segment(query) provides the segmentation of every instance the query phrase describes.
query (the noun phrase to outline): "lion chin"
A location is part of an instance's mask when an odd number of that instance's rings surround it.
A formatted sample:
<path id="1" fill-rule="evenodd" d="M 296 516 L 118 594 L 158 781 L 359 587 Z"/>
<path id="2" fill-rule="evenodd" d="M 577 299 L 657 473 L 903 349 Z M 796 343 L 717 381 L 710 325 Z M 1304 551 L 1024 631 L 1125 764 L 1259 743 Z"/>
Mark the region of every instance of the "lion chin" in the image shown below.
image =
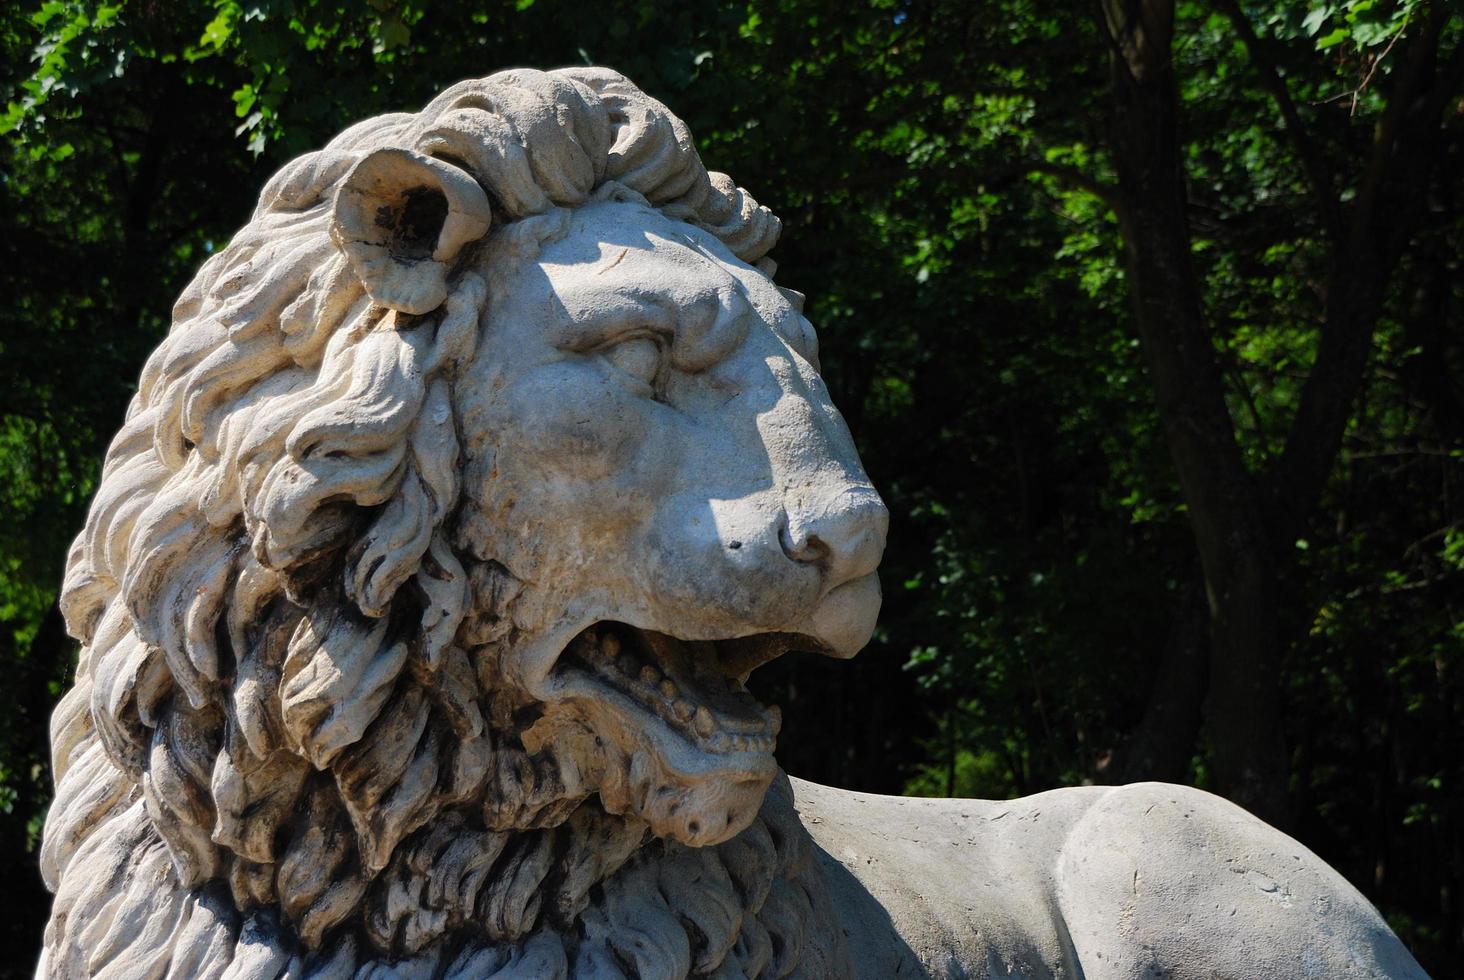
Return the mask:
<path id="1" fill-rule="evenodd" d="M 530 753 L 571 751 L 596 758 L 599 803 L 610 813 L 635 815 L 646 822 L 654 835 L 697 847 L 719 843 L 746 829 L 756 814 L 767 788 L 778 770 L 773 754 L 782 720 L 779 707 L 763 705 L 747 691 L 746 680 L 753 669 L 791 649 L 815 650 L 824 646 L 813 638 L 778 633 L 721 641 L 686 641 L 617 623 L 599 623 L 577 634 L 561 655 L 551 676 L 542 715 L 520 737 Z"/>

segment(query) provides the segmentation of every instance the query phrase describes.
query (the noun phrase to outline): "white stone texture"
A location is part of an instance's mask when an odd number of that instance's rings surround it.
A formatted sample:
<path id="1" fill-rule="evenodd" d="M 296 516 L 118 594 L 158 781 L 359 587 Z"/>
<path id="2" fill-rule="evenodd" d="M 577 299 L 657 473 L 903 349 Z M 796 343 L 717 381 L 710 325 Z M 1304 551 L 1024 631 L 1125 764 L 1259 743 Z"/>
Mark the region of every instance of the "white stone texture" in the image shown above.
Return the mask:
<path id="1" fill-rule="evenodd" d="M 847 976 L 1140 977 L 1422 976 L 1365 900 L 1306 850 L 1215 797 L 1168 786 L 1063 791 L 1010 803 L 888 800 L 787 781 L 772 758 L 781 719 L 742 686 L 752 669 L 790 649 L 852 657 L 874 629 L 887 515 L 819 378 L 816 340 L 797 295 L 772 283 L 777 220 L 723 175 L 705 171 L 683 123 L 617 73 L 590 69 L 505 72 L 452 86 L 421 112 L 368 119 L 274 176 L 246 228 L 206 264 L 175 307 L 173 331 L 149 360 L 68 565 L 62 608 L 83 649 L 76 680 L 52 719 L 57 798 L 47 821 L 41 867 L 56 896 L 40 977 L 843 977 Z"/>

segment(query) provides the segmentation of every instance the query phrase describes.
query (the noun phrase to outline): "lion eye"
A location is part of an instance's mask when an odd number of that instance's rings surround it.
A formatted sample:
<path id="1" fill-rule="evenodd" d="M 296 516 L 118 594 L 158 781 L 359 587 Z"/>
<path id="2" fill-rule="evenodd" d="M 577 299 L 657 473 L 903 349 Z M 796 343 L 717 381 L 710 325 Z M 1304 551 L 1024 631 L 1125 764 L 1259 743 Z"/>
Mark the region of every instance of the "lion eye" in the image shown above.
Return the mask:
<path id="1" fill-rule="evenodd" d="M 621 371 L 648 386 L 654 387 L 661 370 L 662 354 L 661 347 L 654 338 L 644 336 L 637 336 L 619 342 L 604 351 L 604 355 L 611 364 Z"/>

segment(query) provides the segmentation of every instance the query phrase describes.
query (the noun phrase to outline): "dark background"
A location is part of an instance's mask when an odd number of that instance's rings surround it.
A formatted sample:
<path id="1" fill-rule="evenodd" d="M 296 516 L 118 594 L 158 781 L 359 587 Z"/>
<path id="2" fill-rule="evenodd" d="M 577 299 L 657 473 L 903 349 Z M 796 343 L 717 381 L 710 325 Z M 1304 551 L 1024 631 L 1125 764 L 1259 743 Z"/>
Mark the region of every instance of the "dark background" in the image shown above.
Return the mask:
<path id="1" fill-rule="evenodd" d="M 1171 0 L 866 0 L 402 2 L 25 1 L 2 5 L 0 187 L 0 861 L 2 976 L 30 975 L 49 901 L 35 869 L 35 847 L 50 789 L 45 721 L 75 659 L 54 604 L 63 561 L 144 358 L 165 332 L 170 304 L 202 260 L 244 221 L 267 175 L 355 119 L 418 106 L 451 81 L 511 66 L 613 65 L 688 120 L 707 165 L 727 172 L 785 220 L 778 281 L 807 292 L 831 388 L 895 517 L 883 576 L 887 604 L 877 641 L 852 664 L 790 658 L 757 680 L 787 711 L 780 757 L 795 775 L 878 792 L 1007 797 L 1070 784 L 1155 778 L 1196 784 L 1234 799 L 1294 834 L 1368 894 L 1435 977 L 1464 975 L 1464 332 L 1464 11 L 1448 0 L 1175 3 Z"/>

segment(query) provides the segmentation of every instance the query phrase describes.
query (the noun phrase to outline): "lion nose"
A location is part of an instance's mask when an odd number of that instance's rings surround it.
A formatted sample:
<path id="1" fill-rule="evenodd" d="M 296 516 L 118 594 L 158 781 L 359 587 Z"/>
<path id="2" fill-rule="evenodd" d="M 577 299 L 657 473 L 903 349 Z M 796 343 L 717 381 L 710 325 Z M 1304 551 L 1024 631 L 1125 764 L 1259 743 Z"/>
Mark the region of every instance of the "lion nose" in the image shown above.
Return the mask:
<path id="1" fill-rule="evenodd" d="M 867 575 L 878 567 L 884 550 L 890 513 L 873 489 L 849 489 L 823 507 L 813 510 L 790 511 L 779 536 L 783 551 L 792 561 L 818 565 L 823 572 L 825 592 Z"/>

